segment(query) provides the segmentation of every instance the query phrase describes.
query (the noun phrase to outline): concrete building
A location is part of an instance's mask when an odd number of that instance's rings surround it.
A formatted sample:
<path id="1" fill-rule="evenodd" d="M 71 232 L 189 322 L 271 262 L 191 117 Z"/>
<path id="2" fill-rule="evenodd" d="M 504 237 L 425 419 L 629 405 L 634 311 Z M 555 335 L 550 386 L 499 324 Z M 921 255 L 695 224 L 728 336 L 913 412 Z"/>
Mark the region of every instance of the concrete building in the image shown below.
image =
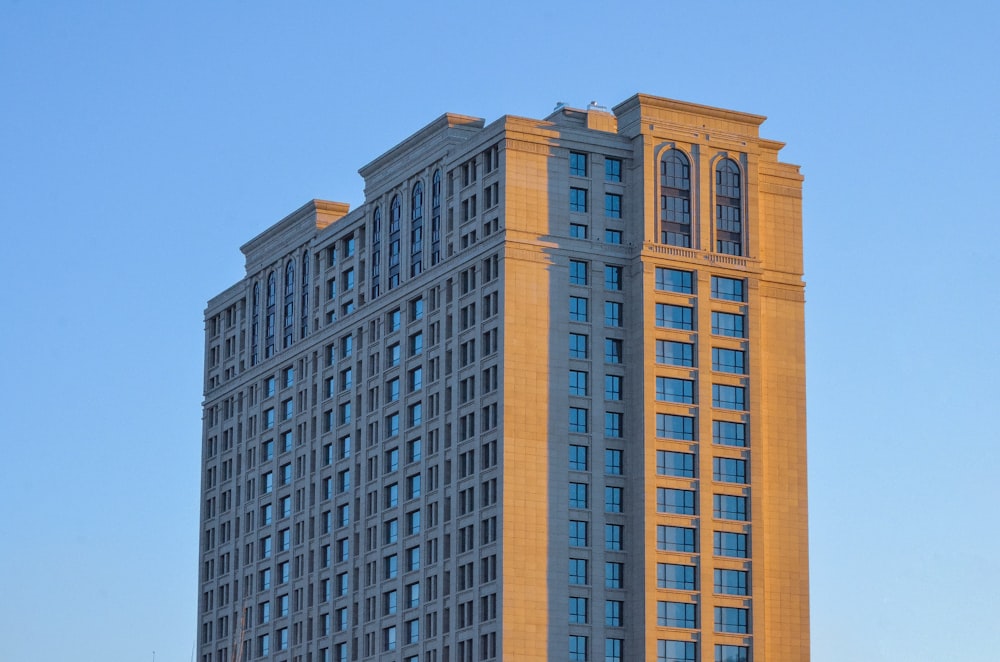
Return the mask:
<path id="1" fill-rule="evenodd" d="M 761 117 L 638 94 L 614 107 L 558 108 L 544 120 L 505 116 L 487 125 L 479 118 L 445 114 L 364 167 L 365 203 L 359 208 L 314 199 L 245 245 L 246 277 L 211 300 L 207 307 L 198 660 L 465 662 L 491 660 L 803 662 L 809 659 L 801 182 L 798 167 L 777 161 L 782 144 L 759 137 Z"/>

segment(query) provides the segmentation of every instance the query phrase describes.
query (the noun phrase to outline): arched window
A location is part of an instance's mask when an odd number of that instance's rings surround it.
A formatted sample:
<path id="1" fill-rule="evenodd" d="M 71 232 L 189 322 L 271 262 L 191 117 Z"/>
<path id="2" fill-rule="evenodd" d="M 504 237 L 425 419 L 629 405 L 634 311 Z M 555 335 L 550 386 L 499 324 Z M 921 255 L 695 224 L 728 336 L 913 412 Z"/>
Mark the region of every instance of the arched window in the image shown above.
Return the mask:
<path id="1" fill-rule="evenodd" d="M 436 170 L 433 175 L 432 180 L 432 207 L 431 230 L 432 234 L 431 253 L 431 266 L 437 264 L 441 258 L 440 244 L 441 234 L 441 175 L 440 170 Z"/>
<path id="2" fill-rule="evenodd" d="M 399 195 L 395 195 L 392 200 L 390 206 L 389 233 L 388 278 L 387 289 L 392 289 L 398 285 L 400 281 L 400 236 L 401 204 Z"/>
<path id="3" fill-rule="evenodd" d="M 372 250 L 370 258 L 371 262 L 371 298 L 374 299 L 378 297 L 380 293 L 381 253 L 382 231 L 382 219 L 380 207 L 376 206 L 373 213 L 371 226 L 372 246 Z"/>
<path id="4" fill-rule="evenodd" d="M 301 321 L 300 328 L 300 338 L 304 338 L 308 335 L 309 329 L 309 287 L 310 283 L 309 268 L 309 257 L 307 252 L 302 253 L 302 276 L 300 302 L 300 317 Z"/>
<path id="5" fill-rule="evenodd" d="M 294 337 L 294 280 L 295 276 L 294 271 L 294 261 L 289 261 L 286 267 L 285 279 L 284 302 L 283 346 L 287 348 L 293 343 Z"/>
<path id="6" fill-rule="evenodd" d="M 256 365 L 259 361 L 259 324 L 260 302 L 260 282 L 255 282 L 253 287 L 251 313 L 251 366 Z"/>
<path id="7" fill-rule="evenodd" d="M 691 247 L 691 199 L 690 166 L 687 158 L 680 150 L 672 149 L 664 155 L 660 163 L 661 185 L 661 206 L 660 243 L 677 246 Z"/>
<path id="8" fill-rule="evenodd" d="M 267 285 L 266 308 L 266 329 L 265 352 L 265 359 L 273 356 L 275 352 L 275 324 L 276 284 L 274 271 L 268 274 Z"/>
<path id="9" fill-rule="evenodd" d="M 412 189 L 411 202 L 411 216 L 410 239 L 411 254 L 410 265 L 410 276 L 413 277 L 422 272 L 423 245 L 423 187 L 421 182 L 417 182 Z"/>
<path id="10" fill-rule="evenodd" d="M 736 163 L 730 159 L 723 159 L 716 168 L 716 229 L 717 233 L 716 252 L 739 256 L 744 254 L 744 245 L 741 214 L 741 177 L 739 169 Z"/>

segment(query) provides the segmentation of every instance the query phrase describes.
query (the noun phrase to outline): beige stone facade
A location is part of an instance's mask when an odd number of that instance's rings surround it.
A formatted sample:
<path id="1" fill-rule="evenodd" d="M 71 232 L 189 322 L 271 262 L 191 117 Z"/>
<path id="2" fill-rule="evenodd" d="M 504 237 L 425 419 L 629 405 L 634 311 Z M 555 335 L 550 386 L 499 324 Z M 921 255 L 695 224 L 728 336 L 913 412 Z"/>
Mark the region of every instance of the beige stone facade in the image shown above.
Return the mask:
<path id="1" fill-rule="evenodd" d="M 495 660 L 808 661 L 809 653 L 801 191 L 799 168 L 777 161 L 782 144 L 759 138 L 760 117 L 637 94 L 614 108 L 558 109 L 543 120 L 506 116 L 488 125 L 474 117 L 446 114 L 361 169 L 366 202 L 356 210 L 315 199 L 243 246 L 247 277 L 210 301 L 207 313 L 199 641 L 200 662 L 243 659 L 306 662 L 377 660 L 436 662 Z"/>

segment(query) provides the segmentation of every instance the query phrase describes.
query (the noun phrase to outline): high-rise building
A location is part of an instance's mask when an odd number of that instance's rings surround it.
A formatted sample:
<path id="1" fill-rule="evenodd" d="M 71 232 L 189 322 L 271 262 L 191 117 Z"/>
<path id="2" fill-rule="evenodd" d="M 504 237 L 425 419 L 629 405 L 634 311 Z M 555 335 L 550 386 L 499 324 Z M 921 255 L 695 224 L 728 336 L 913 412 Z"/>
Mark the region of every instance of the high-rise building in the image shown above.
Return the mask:
<path id="1" fill-rule="evenodd" d="M 315 199 L 244 245 L 246 276 L 210 301 L 207 309 L 199 607 L 199 660 L 468 662 L 490 660 L 803 662 L 809 658 L 801 183 L 798 167 L 777 161 L 782 144 L 758 136 L 763 117 L 638 94 L 614 107 L 558 108 L 544 120 L 506 116 L 490 122 L 446 113 L 361 169 L 366 199 L 360 208 Z"/>

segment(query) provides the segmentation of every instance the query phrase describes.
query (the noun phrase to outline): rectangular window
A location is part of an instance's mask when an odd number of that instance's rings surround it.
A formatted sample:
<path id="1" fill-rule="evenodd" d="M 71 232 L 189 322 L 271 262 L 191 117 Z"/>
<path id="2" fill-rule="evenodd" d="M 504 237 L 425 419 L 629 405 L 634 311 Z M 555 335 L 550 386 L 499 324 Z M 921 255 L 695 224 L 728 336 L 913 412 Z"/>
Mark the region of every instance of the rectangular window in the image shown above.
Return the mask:
<path id="1" fill-rule="evenodd" d="M 748 520 L 748 501 L 747 497 L 734 495 L 713 494 L 713 516 L 720 519 L 743 521 Z"/>
<path id="2" fill-rule="evenodd" d="M 604 436 L 608 438 L 623 438 L 623 428 L 624 414 L 619 412 L 605 412 L 604 423 Z"/>
<path id="3" fill-rule="evenodd" d="M 605 549 L 612 551 L 623 551 L 623 525 L 613 524 L 605 524 Z"/>
<path id="4" fill-rule="evenodd" d="M 618 449 L 605 449 L 605 465 L 604 470 L 607 475 L 623 475 L 623 451 Z"/>
<path id="5" fill-rule="evenodd" d="M 587 189 L 572 187 L 570 190 L 570 211 L 578 213 L 587 213 Z"/>
<path id="6" fill-rule="evenodd" d="M 696 552 L 695 533 L 695 529 L 691 528 L 674 526 L 657 525 L 657 549 L 661 551 Z"/>
<path id="7" fill-rule="evenodd" d="M 623 377 L 619 375 L 606 375 L 605 380 L 604 397 L 606 400 L 617 401 L 622 401 L 622 391 Z"/>
<path id="8" fill-rule="evenodd" d="M 569 373 L 569 395 L 578 396 L 584 397 L 588 395 L 588 373 L 585 371 L 571 370 Z"/>
<path id="9" fill-rule="evenodd" d="M 575 285 L 588 285 L 588 265 L 586 262 L 582 261 L 571 260 L 569 264 L 569 283 Z"/>
<path id="10" fill-rule="evenodd" d="M 745 646 L 722 644 L 715 644 L 715 662 L 749 662 L 749 647 Z"/>
<path id="11" fill-rule="evenodd" d="M 588 561 L 584 559 L 569 558 L 569 583 L 573 585 L 584 585 L 588 584 Z"/>
<path id="12" fill-rule="evenodd" d="M 696 662 L 696 643 L 689 641 L 657 640 L 657 658 L 656 662 Z"/>
<path id="13" fill-rule="evenodd" d="M 605 354 L 604 359 L 606 363 L 614 364 L 618 364 L 622 363 L 623 357 L 623 341 L 619 339 L 606 338 L 605 341 Z"/>
<path id="14" fill-rule="evenodd" d="M 407 498 L 411 499 L 419 497 L 421 494 L 421 474 L 416 474 L 411 476 L 407 477 L 406 481 L 407 487 Z"/>
<path id="15" fill-rule="evenodd" d="M 610 627 L 623 627 L 623 602 L 616 600 L 607 600 L 605 603 L 605 626 Z"/>
<path id="16" fill-rule="evenodd" d="M 663 513 L 695 515 L 695 492 L 692 490 L 686 490 L 671 488 L 657 488 L 657 512 Z"/>
<path id="17" fill-rule="evenodd" d="M 687 441 L 694 440 L 694 417 L 656 413 L 656 436 L 661 438 L 681 440 Z"/>
<path id="18" fill-rule="evenodd" d="M 583 239 L 587 239 L 588 235 L 588 226 L 584 224 L 572 223 L 570 225 L 570 237 L 574 238 Z"/>
<path id="19" fill-rule="evenodd" d="M 724 300 L 743 302 L 745 301 L 744 280 L 712 276 L 711 279 L 711 297 Z"/>
<path id="20" fill-rule="evenodd" d="M 668 589 L 687 590 L 691 591 L 696 590 L 695 567 L 687 565 L 666 563 L 657 563 L 657 587 Z"/>
<path id="21" fill-rule="evenodd" d="M 666 328 L 685 330 L 693 330 L 693 308 L 685 306 L 657 303 L 655 306 L 655 314 L 656 326 Z M 713 319 L 717 313 L 713 313 Z"/>
<path id="22" fill-rule="evenodd" d="M 589 466 L 588 447 L 581 445 L 570 445 L 569 450 L 569 469 L 575 471 L 589 471 Z"/>
<path id="23" fill-rule="evenodd" d="M 621 245 L 623 242 L 623 231 L 618 230 L 605 229 L 605 243 L 613 245 Z"/>
<path id="24" fill-rule="evenodd" d="M 623 513 L 623 487 L 605 486 L 605 512 L 614 513 Z"/>
<path id="25" fill-rule="evenodd" d="M 624 588 L 624 564 L 620 562 L 605 562 L 605 587 L 611 589 L 620 589 Z"/>
<path id="26" fill-rule="evenodd" d="M 718 594 L 744 596 L 748 595 L 748 572 L 741 570 L 714 569 L 714 592 Z"/>
<path id="27" fill-rule="evenodd" d="M 588 313 L 588 299 L 584 297 L 579 297 L 571 296 L 569 304 L 569 317 L 570 321 L 583 322 L 587 322 L 589 318 Z"/>
<path id="28" fill-rule="evenodd" d="M 571 482 L 569 485 L 569 508 L 585 509 L 589 507 L 588 486 L 586 483 Z"/>
<path id="29" fill-rule="evenodd" d="M 398 330 L 401 325 L 401 312 L 398 308 L 387 314 L 386 324 L 387 326 L 387 332 L 393 332 Z"/>
<path id="30" fill-rule="evenodd" d="M 569 658 L 570 662 L 586 662 L 588 659 L 587 649 L 588 651 L 588 637 L 577 635 L 569 635 Z"/>
<path id="31" fill-rule="evenodd" d="M 713 443 L 727 446 L 746 447 L 746 439 L 745 424 L 739 422 L 717 421 L 713 421 Z"/>
<path id="32" fill-rule="evenodd" d="M 622 180 L 622 162 L 620 159 L 612 158 L 605 158 L 605 181 L 620 183 Z"/>
<path id="33" fill-rule="evenodd" d="M 693 290 L 692 272 L 681 270 L 656 267 L 655 272 L 655 289 L 659 291 L 664 291 L 691 294 Z"/>
<path id="34" fill-rule="evenodd" d="M 694 455 L 690 453 L 672 451 L 656 450 L 656 470 L 658 475 L 694 478 Z"/>
<path id="35" fill-rule="evenodd" d="M 664 601 L 658 601 L 657 606 L 657 625 L 663 627 L 692 628 L 696 628 L 696 605 L 692 603 L 688 603 Z"/>
<path id="36" fill-rule="evenodd" d="M 584 624 L 588 623 L 588 602 L 587 598 L 579 597 L 569 597 L 569 623 Z"/>
<path id="37" fill-rule="evenodd" d="M 731 458 L 713 457 L 713 479 L 717 481 L 742 484 L 746 484 L 746 461 L 741 459 Z"/>
<path id="38" fill-rule="evenodd" d="M 607 193 L 605 196 L 605 217 L 612 218 L 618 219 L 622 218 L 622 195 Z"/>
<path id="39" fill-rule="evenodd" d="M 569 348 L 570 358 L 584 359 L 588 358 L 588 336 L 584 334 L 571 333 L 569 339 Z"/>
<path id="40" fill-rule="evenodd" d="M 693 367 L 694 363 L 694 345 L 690 343 L 662 340 L 656 340 L 656 362 L 659 364 L 689 367 Z"/>
<path id="41" fill-rule="evenodd" d="M 656 401 L 671 402 L 685 404 L 694 404 L 694 382 L 689 380 L 665 377 L 656 377 Z"/>
<path id="42" fill-rule="evenodd" d="M 607 265 L 604 269 L 604 286 L 606 290 L 615 291 L 622 291 L 622 279 L 623 271 L 621 266 Z"/>
<path id="43" fill-rule="evenodd" d="M 713 311 L 711 317 L 712 333 L 716 335 L 740 338 L 745 338 L 745 329 L 744 324 L 745 320 L 743 315 Z"/>
<path id="44" fill-rule="evenodd" d="M 569 545 L 575 547 L 584 547 L 588 546 L 588 521 L 570 520 L 569 525 Z"/>
<path id="45" fill-rule="evenodd" d="M 589 414 L 588 409 L 584 408 L 571 407 L 569 411 L 569 431 L 579 433 L 587 433 L 589 429 Z"/>
<path id="46" fill-rule="evenodd" d="M 742 411 L 746 409 L 745 398 L 745 389 L 741 387 L 728 385 L 714 384 L 712 386 L 713 407 Z"/>
<path id="47" fill-rule="evenodd" d="M 745 374 L 745 352 L 738 350 L 712 347 L 712 369 L 716 371 L 735 374 Z"/>
<path id="48" fill-rule="evenodd" d="M 715 607 L 715 632 L 745 634 L 749 632 L 749 610 L 744 608 L 724 607 Z"/>
<path id="49" fill-rule="evenodd" d="M 583 153 L 571 152 L 570 155 L 570 175 L 574 176 L 583 177 L 587 177 L 587 155 Z"/>
<path id="50" fill-rule="evenodd" d="M 747 558 L 748 555 L 747 534 L 719 531 L 713 532 L 713 552 L 715 555 L 735 558 Z"/>
<path id="51" fill-rule="evenodd" d="M 615 302 L 605 301 L 604 306 L 604 325 L 611 327 L 621 327 L 623 324 L 622 314 L 623 304 L 619 302 Z"/>

